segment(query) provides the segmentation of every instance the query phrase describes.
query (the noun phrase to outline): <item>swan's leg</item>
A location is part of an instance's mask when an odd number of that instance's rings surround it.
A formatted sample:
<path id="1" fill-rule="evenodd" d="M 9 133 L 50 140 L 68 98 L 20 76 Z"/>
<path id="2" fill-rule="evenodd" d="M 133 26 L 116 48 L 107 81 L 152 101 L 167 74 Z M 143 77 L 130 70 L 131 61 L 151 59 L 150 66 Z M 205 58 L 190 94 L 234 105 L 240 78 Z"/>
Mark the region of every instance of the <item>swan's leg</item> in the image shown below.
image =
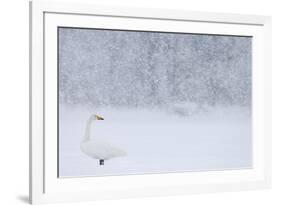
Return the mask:
<path id="1" fill-rule="evenodd" d="M 104 160 L 102 159 L 100 159 L 99 162 L 100 165 L 104 165 Z"/>

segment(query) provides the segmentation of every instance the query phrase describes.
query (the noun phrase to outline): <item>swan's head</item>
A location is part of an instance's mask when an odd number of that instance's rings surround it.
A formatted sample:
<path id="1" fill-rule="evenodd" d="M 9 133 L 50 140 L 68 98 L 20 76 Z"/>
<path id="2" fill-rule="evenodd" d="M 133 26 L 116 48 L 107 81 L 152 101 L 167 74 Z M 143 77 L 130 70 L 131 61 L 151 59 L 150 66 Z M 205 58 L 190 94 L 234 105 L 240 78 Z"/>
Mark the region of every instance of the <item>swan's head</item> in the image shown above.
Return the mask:
<path id="1" fill-rule="evenodd" d="M 102 118 L 102 117 L 95 114 L 93 114 L 93 118 L 96 120 L 104 120 L 104 118 Z"/>

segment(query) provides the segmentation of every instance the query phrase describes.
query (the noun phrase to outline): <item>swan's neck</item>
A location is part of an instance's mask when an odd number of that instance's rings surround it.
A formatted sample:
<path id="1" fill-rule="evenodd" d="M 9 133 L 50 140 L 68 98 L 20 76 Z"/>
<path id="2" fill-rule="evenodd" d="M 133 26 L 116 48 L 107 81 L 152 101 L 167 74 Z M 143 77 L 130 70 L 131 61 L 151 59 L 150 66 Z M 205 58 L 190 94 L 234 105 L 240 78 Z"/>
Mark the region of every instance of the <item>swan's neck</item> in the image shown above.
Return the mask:
<path id="1" fill-rule="evenodd" d="M 91 132 L 91 127 L 93 121 L 95 121 L 91 118 L 93 117 L 90 117 L 87 122 L 85 131 L 84 140 L 85 141 L 89 141 L 90 140 Z"/>

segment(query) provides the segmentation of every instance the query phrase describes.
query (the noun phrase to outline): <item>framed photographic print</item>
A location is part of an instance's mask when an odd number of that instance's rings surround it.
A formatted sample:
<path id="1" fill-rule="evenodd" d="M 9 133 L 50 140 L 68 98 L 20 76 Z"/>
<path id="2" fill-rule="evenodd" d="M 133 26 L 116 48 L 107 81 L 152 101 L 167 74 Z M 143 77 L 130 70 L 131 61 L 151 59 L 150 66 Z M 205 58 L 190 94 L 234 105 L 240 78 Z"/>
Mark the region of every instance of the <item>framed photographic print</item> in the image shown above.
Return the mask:
<path id="1" fill-rule="evenodd" d="M 97 6 L 89 4 L 36 1 L 30 3 L 30 106 L 30 199 L 33 204 L 56 202 L 139 197 L 254 189 L 270 187 L 271 99 L 270 77 L 271 73 L 271 53 L 270 17 L 261 16 L 130 8 L 113 8 Z"/>

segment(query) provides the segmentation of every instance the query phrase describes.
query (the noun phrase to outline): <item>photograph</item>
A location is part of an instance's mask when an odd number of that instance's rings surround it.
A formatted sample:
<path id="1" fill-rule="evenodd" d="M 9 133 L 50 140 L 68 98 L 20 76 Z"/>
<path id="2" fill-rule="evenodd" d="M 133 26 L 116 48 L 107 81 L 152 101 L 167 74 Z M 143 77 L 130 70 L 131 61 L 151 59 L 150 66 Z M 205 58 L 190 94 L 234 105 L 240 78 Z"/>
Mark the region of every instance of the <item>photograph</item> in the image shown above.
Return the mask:
<path id="1" fill-rule="evenodd" d="M 57 62 L 57 82 L 58 86 L 57 107 L 58 177 L 89 177 L 146 174 L 253 169 L 252 129 L 252 37 L 248 36 L 157 31 L 129 30 L 98 28 L 64 27 L 57 27 Z"/>

